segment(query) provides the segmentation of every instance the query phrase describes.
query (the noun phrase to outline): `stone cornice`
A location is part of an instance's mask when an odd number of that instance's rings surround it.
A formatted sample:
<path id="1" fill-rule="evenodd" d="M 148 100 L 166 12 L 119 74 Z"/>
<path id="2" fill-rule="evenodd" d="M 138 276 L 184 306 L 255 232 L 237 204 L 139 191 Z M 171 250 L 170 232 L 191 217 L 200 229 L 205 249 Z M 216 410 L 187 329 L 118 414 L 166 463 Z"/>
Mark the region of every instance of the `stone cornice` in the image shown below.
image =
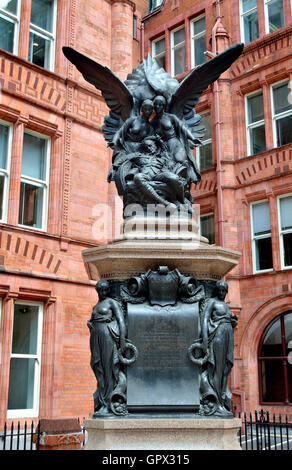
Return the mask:
<path id="1" fill-rule="evenodd" d="M 121 3 L 126 4 L 130 6 L 132 8 L 133 12 L 136 10 L 136 7 L 135 3 L 130 0 L 110 0 L 110 4 L 113 5 L 117 3 Z"/>

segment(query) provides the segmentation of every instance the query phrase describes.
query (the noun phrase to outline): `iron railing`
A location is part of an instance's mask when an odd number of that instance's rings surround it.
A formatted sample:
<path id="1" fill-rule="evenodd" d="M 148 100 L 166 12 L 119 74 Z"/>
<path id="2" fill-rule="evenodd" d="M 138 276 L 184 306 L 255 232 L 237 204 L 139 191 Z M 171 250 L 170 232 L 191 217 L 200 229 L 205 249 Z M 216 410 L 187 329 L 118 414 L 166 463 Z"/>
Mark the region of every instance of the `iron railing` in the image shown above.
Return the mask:
<path id="1" fill-rule="evenodd" d="M 288 416 L 279 414 L 277 418 L 275 414 L 268 413 L 269 411 L 260 410 L 253 413 L 242 413 L 237 416 L 242 419 L 242 426 L 239 432 L 239 441 L 243 450 L 292 450 L 292 423 L 288 421 Z"/>
<path id="2" fill-rule="evenodd" d="M 14 422 L 11 422 L 10 427 L 5 422 L 4 426 L 4 430 L 0 432 L 0 450 L 39 450 L 40 434 L 40 421 L 36 426 L 32 420 L 31 424 L 27 424 L 25 421 L 23 428 L 21 426 L 19 421 L 16 426 Z"/>

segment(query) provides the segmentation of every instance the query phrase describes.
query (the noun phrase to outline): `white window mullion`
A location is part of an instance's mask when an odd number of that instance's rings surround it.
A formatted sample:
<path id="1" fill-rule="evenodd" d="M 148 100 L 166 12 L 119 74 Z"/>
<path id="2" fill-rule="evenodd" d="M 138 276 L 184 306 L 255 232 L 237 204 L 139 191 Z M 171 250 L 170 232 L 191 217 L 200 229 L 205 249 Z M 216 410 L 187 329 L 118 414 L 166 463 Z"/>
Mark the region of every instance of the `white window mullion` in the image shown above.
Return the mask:
<path id="1" fill-rule="evenodd" d="M 19 218 L 19 225 L 22 226 L 36 228 L 43 231 L 47 230 L 48 203 L 50 160 L 50 156 L 51 142 L 49 138 L 30 131 L 26 131 L 24 139 L 23 150 L 22 172 L 21 179 L 21 190 Z M 28 209 L 30 218 L 25 220 Z M 34 190 L 35 187 L 39 189 Z"/>
<path id="2" fill-rule="evenodd" d="M 263 98 L 263 94 L 261 90 L 256 91 L 245 96 L 245 109 L 246 127 L 247 149 L 247 155 L 253 155 L 262 152 L 266 150 L 265 126 L 264 111 Z M 253 108 L 252 100 L 258 99 L 258 112 L 262 109 L 262 119 L 257 119 L 261 116 L 255 112 L 254 116 L 253 110 L 257 108 Z M 262 133 L 257 135 L 256 136 L 254 130 L 262 128 Z"/>
<path id="3" fill-rule="evenodd" d="M 184 58 L 184 63 L 185 61 L 185 35 L 183 40 L 176 44 L 175 45 L 174 37 L 175 39 L 175 34 L 179 32 L 180 31 L 184 31 L 185 34 L 185 30 L 184 26 L 181 26 L 172 31 L 171 32 L 171 75 L 173 76 L 182 74 L 185 70 L 185 64 L 181 71 L 177 71 L 175 68 L 176 58 L 177 51 L 182 50 L 183 50 Z"/>
<path id="4" fill-rule="evenodd" d="M 31 17 L 30 30 L 30 40 L 29 55 L 28 59 L 35 64 L 45 68 L 54 72 L 55 45 L 56 39 L 56 30 L 57 8 L 57 0 L 52 0 L 51 5 L 51 12 L 47 11 L 47 15 L 52 14 L 52 19 L 51 30 L 45 29 L 35 22 L 39 19 Z M 50 16 L 45 17 L 50 19 Z"/>
<path id="5" fill-rule="evenodd" d="M 257 1 L 255 0 L 252 2 L 246 4 L 244 0 L 239 0 L 240 12 L 240 20 L 241 38 L 242 42 L 247 43 L 256 39 L 259 37 L 258 24 Z"/>
<path id="6" fill-rule="evenodd" d="M 8 4 L 4 2 L 0 3 L 0 18 L 2 22 L 7 23 L 13 24 L 13 43 L 12 47 L 5 47 L 5 42 L 2 44 L 0 40 L 0 46 L 5 50 L 14 54 L 18 53 L 19 26 L 20 10 L 20 6 L 21 0 L 17 0 L 16 9 L 14 12 L 9 10 Z M 9 37 L 7 34 L 3 34 L 4 41 Z"/>
<path id="7" fill-rule="evenodd" d="M 254 274 L 261 272 L 268 272 L 273 270 L 272 250 L 271 237 L 270 210 L 269 201 L 260 201 L 255 203 L 251 204 L 250 209 L 251 232 L 252 248 L 253 270 Z M 267 264 L 271 264 L 269 267 L 261 268 L 260 264 L 263 264 L 263 260 L 260 258 L 260 254 L 259 249 L 257 246 L 257 242 L 263 240 L 268 240 L 269 238 L 270 242 L 268 252 L 265 249 L 265 255 L 269 255 L 270 259 Z"/>
<path id="8" fill-rule="evenodd" d="M 292 142 L 292 125 L 291 127 L 292 119 L 292 104 L 290 98 L 291 94 L 290 81 L 285 80 L 272 85 L 270 89 L 271 97 L 272 122 L 274 147 L 278 147 Z M 282 111 L 276 109 L 275 102 L 276 94 L 278 89 L 284 89 L 287 87 L 287 93 L 286 110 Z M 281 142 L 278 141 L 278 137 L 277 128 L 278 122 L 286 118 L 288 121 L 288 135 L 284 136 L 281 134 L 280 138 Z"/>
<path id="9" fill-rule="evenodd" d="M 277 201 L 278 213 L 279 240 L 280 244 L 281 269 L 291 269 L 292 263 L 292 250 L 292 215 L 291 217 L 292 211 L 292 194 L 287 195 L 283 196 L 279 196 Z M 288 253 L 285 252 L 285 245 L 284 240 L 285 236 L 288 236 L 291 235 L 291 243 L 288 247 Z M 291 219 L 288 224 L 287 223 L 287 218 Z M 284 216 L 282 219 L 282 212 Z M 284 206 L 286 202 L 286 207 Z M 284 222 L 286 218 L 286 223 Z M 291 244 L 291 249 L 289 249 Z M 289 225 L 288 228 L 286 225 Z"/>
<path id="10" fill-rule="evenodd" d="M 284 13 L 284 4 L 283 0 L 264 0 L 265 23 L 265 30 L 267 34 L 272 32 L 281 27 L 284 26 L 285 22 Z M 275 15 L 275 8 L 278 8 L 278 15 Z M 274 16 L 272 16 L 273 10 L 272 10 L 274 7 Z"/>
<path id="11" fill-rule="evenodd" d="M 203 38 L 204 38 L 204 44 L 205 48 L 204 53 L 206 50 L 206 32 L 205 19 L 205 15 L 200 15 L 191 21 L 190 25 L 191 33 L 191 67 L 194 68 L 201 64 L 206 60 L 205 56 L 200 58 L 196 61 L 196 53 L 198 45 L 198 41 Z M 200 24 L 202 28 L 199 32 L 195 33 L 194 29 L 195 29 L 196 24 Z"/>
<path id="12" fill-rule="evenodd" d="M 12 144 L 13 126 L 9 123 L 3 122 L 5 121 L 0 121 L 0 126 L 2 130 L 7 129 L 7 137 L 6 148 L 2 148 L 5 154 L 4 156 L 6 163 L 5 168 L 0 165 L 0 175 L 4 176 L 4 181 L 2 197 L 2 214 L 0 213 L 0 221 L 6 223 L 7 221 L 8 204 L 9 190 L 10 173 L 11 161 Z"/>
<path id="13" fill-rule="evenodd" d="M 26 370 L 17 366 L 12 375 L 10 372 L 10 378 L 9 395 L 7 417 L 14 418 L 37 417 L 39 410 L 40 379 L 42 344 L 43 310 L 43 305 L 36 302 L 18 301 L 15 303 L 12 333 L 11 362 L 13 359 L 15 365 L 17 361 L 26 360 L 33 361 L 33 375 L 30 375 L 30 368 L 26 371 L 29 375 L 25 375 Z M 15 352 L 13 348 L 20 349 L 27 349 L 22 352 Z M 19 342 L 18 337 L 20 333 L 23 342 Z M 22 408 L 18 407 L 22 403 L 27 405 Z M 25 315 L 30 315 L 29 321 L 26 320 Z M 19 316 L 16 320 L 16 312 Z M 30 353 L 28 349 L 34 349 Z"/>

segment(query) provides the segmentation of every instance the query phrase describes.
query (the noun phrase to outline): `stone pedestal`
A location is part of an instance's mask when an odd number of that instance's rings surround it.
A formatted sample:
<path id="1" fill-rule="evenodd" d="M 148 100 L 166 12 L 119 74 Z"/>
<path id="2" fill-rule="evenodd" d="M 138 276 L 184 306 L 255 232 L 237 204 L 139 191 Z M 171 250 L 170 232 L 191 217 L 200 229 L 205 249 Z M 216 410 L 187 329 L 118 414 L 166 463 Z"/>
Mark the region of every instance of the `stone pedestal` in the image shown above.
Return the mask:
<path id="1" fill-rule="evenodd" d="M 240 420 L 231 418 L 202 418 L 195 414 L 200 405 L 198 366 L 194 367 L 187 354 L 189 346 L 198 338 L 200 332 L 198 324 L 199 308 L 195 301 L 181 305 L 177 297 L 174 305 L 152 304 L 147 295 L 145 300 L 135 302 L 130 300 L 127 307 L 128 337 L 138 348 L 138 358 L 134 364 L 129 365 L 127 372 L 128 378 L 128 410 L 132 413 L 125 417 L 110 417 L 85 420 L 85 427 L 88 433 L 88 442 L 85 449 L 107 450 L 210 449 L 218 450 L 229 449 L 240 449 L 237 437 L 237 433 L 241 425 Z M 213 245 L 209 245 L 207 239 L 200 236 L 195 223 L 191 220 L 176 217 L 169 219 L 136 217 L 126 221 L 122 227 L 121 235 L 110 244 L 85 250 L 81 253 L 89 278 L 93 280 L 103 279 L 114 282 L 110 284 L 118 290 L 115 295 L 120 296 L 119 290 L 122 282 L 151 270 L 152 274 L 158 269 L 167 267 L 169 273 L 177 270 L 186 278 L 194 278 L 207 284 L 223 278 L 238 262 L 241 253 Z M 163 281 L 158 279 L 158 284 L 163 291 Z M 158 416 L 153 414 L 168 411 L 165 415 Z"/>
<path id="2" fill-rule="evenodd" d="M 241 425 L 241 420 L 237 418 L 229 419 L 201 418 L 193 417 L 194 415 L 163 417 L 150 416 L 146 418 L 144 414 L 142 417 L 111 418 L 87 419 L 84 424 L 88 434 L 88 440 L 84 450 L 241 450 L 237 435 Z"/>
<path id="3" fill-rule="evenodd" d="M 121 235 L 115 239 L 112 243 L 82 251 L 82 257 L 90 280 L 106 279 L 111 280 L 124 280 L 147 271 L 149 269 L 155 270 L 160 265 L 166 265 L 171 269 L 177 268 L 181 273 L 191 275 L 199 279 L 217 280 L 222 278 L 237 264 L 241 254 L 236 251 L 209 244 L 207 239 L 198 235 L 198 228 L 193 220 L 174 217 L 170 218 L 134 217 L 123 223 L 121 229 Z"/>

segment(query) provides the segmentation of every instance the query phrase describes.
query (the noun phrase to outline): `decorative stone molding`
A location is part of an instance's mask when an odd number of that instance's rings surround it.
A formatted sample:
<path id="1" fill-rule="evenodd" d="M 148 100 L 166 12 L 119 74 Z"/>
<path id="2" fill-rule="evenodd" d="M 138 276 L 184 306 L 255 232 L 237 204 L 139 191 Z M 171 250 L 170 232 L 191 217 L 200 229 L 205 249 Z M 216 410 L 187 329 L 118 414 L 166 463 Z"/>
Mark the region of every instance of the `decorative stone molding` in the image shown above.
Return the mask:
<path id="1" fill-rule="evenodd" d="M 77 419 L 70 419 L 63 418 L 59 419 L 40 419 L 40 429 L 39 450 L 76 450 L 80 449 L 84 440 L 84 433 L 82 432 L 80 424 Z M 33 439 L 36 444 L 37 441 L 37 434 L 35 434 Z"/>
<path id="2" fill-rule="evenodd" d="M 135 3 L 130 0 L 110 0 L 111 4 L 113 5 L 117 3 L 122 3 L 128 5 L 132 8 L 133 12 L 135 12 L 136 8 L 136 7 Z"/>
<path id="3" fill-rule="evenodd" d="M 46 270 L 52 272 L 57 273 L 60 267 L 61 261 L 55 254 L 48 251 L 47 249 L 43 248 L 36 244 L 19 236 L 15 233 L 9 233 L 5 231 L 0 231 L 0 249 L 9 253 L 9 254 L 27 258 L 33 263 L 40 265 Z M 5 260 L 4 263 L 5 265 L 10 263 Z"/>
<path id="4" fill-rule="evenodd" d="M 237 265 L 240 257 L 240 253 L 236 251 L 227 249 L 213 245 L 187 240 L 154 239 L 150 240 L 126 240 L 99 247 L 82 251 L 83 260 L 90 280 L 97 280 L 98 278 L 111 279 L 126 279 L 130 277 L 144 272 L 149 269 L 155 270 L 158 265 L 163 265 L 167 264 L 170 270 L 176 268 L 183 274 L 193 275 L 199 279 L 206 279 L 217 280 L 227 274 L 233 267 Z"/>
<path id="5" fill-rule="evenodd" d="M 291 172 L 292 154 L 291 144 L 287 146 L 266 151 L 264 153 L 239 159 L 235 162 L 236 166 L 236 179 L 240 187 L 241 186 L 247 186 L 255 182 L 258 182 L 264 179 L 265 180 L 269 177 L 273 177 L 282 176 L 287 173 Z M 265 172 L 263 177 L 263 171 Z"/>

